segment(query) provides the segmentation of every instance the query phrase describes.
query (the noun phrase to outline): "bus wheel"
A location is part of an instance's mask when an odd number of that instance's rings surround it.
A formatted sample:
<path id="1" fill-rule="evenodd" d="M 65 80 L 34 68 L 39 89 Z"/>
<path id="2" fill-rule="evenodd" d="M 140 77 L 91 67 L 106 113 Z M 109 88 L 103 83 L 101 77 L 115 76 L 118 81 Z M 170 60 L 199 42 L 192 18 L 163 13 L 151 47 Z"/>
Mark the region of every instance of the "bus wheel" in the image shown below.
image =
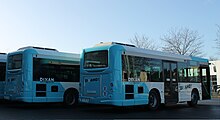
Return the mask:
<path id="1" fill-rule="evenodd" d="M 196 106 L 198 102 L 199 98 L 198 92 L 194 90 L 195 91 L 192 91 L 191 97 L 191 101 L 187 101 L 187 104 L 192 107 Z"/>
<path id="2" fill-rule="evenodd" d="M 159 94 L 155 91 L 151 91 L 149 94 L 149 99 L 148 106 L 150 110 L 154 110 L 154 111 L 159 109 L 160 105 L 160 98 Z"/>
<path id="3" fill-rule="evenodd" d="M 78 94 L 79 96 L 78 92 L 77 92 L 73 90 L 67 90 L 64 94 L 64 103 L 65 105 L 72 106 L 77 105 L 78 101 Z"/>

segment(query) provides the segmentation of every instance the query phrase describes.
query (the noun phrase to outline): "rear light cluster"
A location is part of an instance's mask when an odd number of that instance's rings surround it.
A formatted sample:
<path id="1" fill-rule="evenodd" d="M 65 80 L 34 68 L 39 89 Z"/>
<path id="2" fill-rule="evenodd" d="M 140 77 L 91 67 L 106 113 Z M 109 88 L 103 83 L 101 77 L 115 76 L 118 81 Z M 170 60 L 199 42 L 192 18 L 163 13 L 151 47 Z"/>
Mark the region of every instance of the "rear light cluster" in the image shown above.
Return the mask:
<path id="1" fill-rule="evenodd" d="M 105 85 L 103 88 L 103 96 L 106 97 L 107 95 L 107 87 Z"/>
<path id="2" fill-rule="evenodd" d="M 107 92 L 105 91 L 103 91 L 103 96 L 106 97 L 107 96 Z"/>
<path id="3" fill-rule="evenodd" d="M 113 83 L 110 83 L 110 92 L 113 93 Z"/>
<path id="4" fill-rule="evenodd" d="M 110 87 L 113 87 L 113 83 L 110 83 Z"/>
<path id="5" fill-rule="evenodd" d="M 104 85 L 103 90 L 103 95 L 104 97 L 108 96 L 110 99 L 112 97 L 113 89 L 113 83 L 109 83 L 111 84 L 108 86 L 110 86 L 109 91 L 106 85 L 105 87 Z"/>

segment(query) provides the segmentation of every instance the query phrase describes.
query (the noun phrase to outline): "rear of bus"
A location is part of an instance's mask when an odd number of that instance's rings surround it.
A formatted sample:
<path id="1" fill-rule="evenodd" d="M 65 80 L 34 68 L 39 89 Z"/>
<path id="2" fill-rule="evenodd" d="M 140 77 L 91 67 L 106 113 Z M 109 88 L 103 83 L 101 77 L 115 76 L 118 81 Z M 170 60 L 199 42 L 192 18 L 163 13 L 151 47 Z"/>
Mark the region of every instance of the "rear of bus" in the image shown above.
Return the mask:
<path id="1" fill-rule="evenodd" d="M 23 56 L 22 52 L 15 52 L 13 53 L 9 53 L 8 55 L 6 71 L 6 75 L 5 88 L 4 99 L 9 100 L 16 100 L 17 98 L 22 96 L 22 92 L 24 91 L 24 85 L 23 80 L 22 82 L 24 76 L 23 75 L 24 72 L 22 68 L 23 64 Z"/>
<path id="2" fill-rule="evenodd" d="M 5 88 L 5 93 L 4 98 L 8 100 L 16 101 L 31 102 L 63 102 L 69 105 L 74 105 L 78 102 L 78 98 L 79 64 L 79 58 L 78 54 L 74 54 L 57 52 L 56 50 L 33 47 L 26 47 L 22 48 L 16 52 L 10 53 L 8 56 L 7 74 L 7 78 Z"/>
<path id="3" fill-rule="evenodd" d="M 118 45 L 111 45 L 107 46 L 100 46 L 83 50 L 83 53 L 81 54 L 80 67 L 81 67 L 80 72 L 80 98 L 79 100 L 84 103 L 95 104 L 103 104 L 116 105 L 121 106 L 122 104 L 122 95 L 120 95 L 121 91 L 121 90 L 117 88 L 121 88 L 122 84 L 121 80 L 122 78 L 121 76 L 122 72 L 121 59 L 122 47 Z"/>

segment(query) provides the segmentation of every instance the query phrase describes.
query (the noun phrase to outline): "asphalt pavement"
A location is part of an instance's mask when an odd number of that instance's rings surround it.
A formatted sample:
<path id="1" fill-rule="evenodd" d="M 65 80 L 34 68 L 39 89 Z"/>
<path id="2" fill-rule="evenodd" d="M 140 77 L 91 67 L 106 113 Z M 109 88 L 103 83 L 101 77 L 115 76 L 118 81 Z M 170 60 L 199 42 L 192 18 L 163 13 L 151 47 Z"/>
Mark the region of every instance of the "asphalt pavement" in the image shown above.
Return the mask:
<path id="1" fill-rule="evenodd" d="M 60 103 L 46 104 L 32 104 L 16 102 L 8 102 L 0 101 L 0 118 L 5 120 L 10 119 L 220 119 L 220 98 L 216 97 L 211 100 L 200 101 L 197 107 L 190 107 L 185 103 L 178 104 L 172 105 L 167 105 L 156 111 L 152 111 L 148 110 L 146 106 L 126 107 L 117 107 L 102 105 L 95 105 L 81 104 L 75 107 L 67 107 Z"/>

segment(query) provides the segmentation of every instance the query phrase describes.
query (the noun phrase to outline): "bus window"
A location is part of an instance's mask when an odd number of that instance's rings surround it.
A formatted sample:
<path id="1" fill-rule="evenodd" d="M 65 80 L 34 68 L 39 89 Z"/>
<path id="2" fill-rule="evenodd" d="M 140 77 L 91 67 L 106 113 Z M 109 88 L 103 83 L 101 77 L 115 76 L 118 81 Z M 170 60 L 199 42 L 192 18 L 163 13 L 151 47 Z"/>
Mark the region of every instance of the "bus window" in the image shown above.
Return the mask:
<path id="1" fill-rule="evenodd" d="M 148 74 L 146 70 L 144 69 L 147 68 L 148 64 L 147 65 L 147 60 L 146 58 L 131 56 L 123 55 L 122 58 L 122 65 L 123 77 L 123 81 L 129 81 L 144 82 L 148 81 Z"/>
<path id="2" fill-rule="evenodd" d="M 141 57 L 133 56 L 129 56 L 123 55 L 122 57 L 122 61 L 123 81 L 132 81 L 141 82 L 145 82 L 149 81 L 156 82 L 162 81 L 161 61 L 158 60 Z"/>
<path id="3" fill-rule="evenodd" d="M 188 74 L 189 82 L 200 82 L 199 76 L 200 72 L 199 70 L 198 63 L 197 61 L 189 61 Z"/>
<path id="4" fill-rule="evenodd" d="M 207 82 L 207 77 L 206 72 L 207 74 L 206 69 L 202 69 L 202 80 L 203 82 Z"/>
<path id="5" fill-rule="evenodd" d="M 128 56 L 128 72 L 129 70 L 128 75 L 128 80 L 131 81 L 136 81 L 134 79 L 135 75 L 134 64 L 134 57 L 130 56 Z"/>
<path id="6" fill-rule="evenodd" d="M 126 61 L 127 57 L 128 56 L 122 55 L 122 70 L 123 74 L 122 72 L 123 80 L 124 81 L 128 81 L 128 76 L 127 63 L 127 59 Z"/>
<path id="7" fill-rule="evenodd" d="M 149 64 L 150 66 L 149 60 L 148 58 L 140 57 L 134 57 L 135 63 L 134 61 L 134 66 L 137 76 L 139 80 L 139 81 L 144 82 L 145 82 L 149 81 L 150 77 L 150 73 L 149 68 L 150 68 Z"/>
<path id="8" fill-rule="evenodd" d="M 42 81 L 49 80 L 47 81 L 65 82 L 79 82 L 79 65 L 74 65 L 72 62 L 72 64 L 66 61 L 62 61 L 46 59 L 38 58 L 34 58 L 33 75 L 34 78 L 32 79 L 35 81 Z"/>
<path id="9" fill-rule="evenodd" d="M 187 64 L 185 63 L 178 63 L 178 73 L 179 81 L 182 82 L 187 82 L 187 78 L 188 80 L 187 75 L 188 77 L 187 72 Z"/>
<path id="10" fill-rule="evenodd" d="M 108 67 L 108 51 L 106 50 L 102 51 L 88 52 L 84 54 L 84 68 L 103 68 Z"/>
<path id="11" fill-rule="evenodd" d="M 188 72 L 189 82 L 200 82 L 199 75 L 199 68 L 197 67 L 192 67 L 188 69 Z"/>
<path id="12" fill-rule="evenodd" d="M 22 54 L 18 54 L 16 55 L 12 55 L 8 57 L 8 68 L 9 70 L 16 69 L 21 69 L 22 65 Z"/>
<path id="13" fill-rule="evenodd" d="M 162 74 L 162 69 L 161 71 L 162 66 L 161 68 L 162 62 L 158 60 L 152 59 L 150 63 L 151 71 L 150 70 L 151 74 L 150 77 L 151 75 L 151 82 L 161 82 L 162 80 L 162 76 L 161 78 Z"/>
<path id="14" fill-rule="evenodd" d="M 145 82 L 149 80 L 148 79 L 147 72 L 144 70 L 143 69 L 140 73 L 140 80 L 141 82 Z"/>

